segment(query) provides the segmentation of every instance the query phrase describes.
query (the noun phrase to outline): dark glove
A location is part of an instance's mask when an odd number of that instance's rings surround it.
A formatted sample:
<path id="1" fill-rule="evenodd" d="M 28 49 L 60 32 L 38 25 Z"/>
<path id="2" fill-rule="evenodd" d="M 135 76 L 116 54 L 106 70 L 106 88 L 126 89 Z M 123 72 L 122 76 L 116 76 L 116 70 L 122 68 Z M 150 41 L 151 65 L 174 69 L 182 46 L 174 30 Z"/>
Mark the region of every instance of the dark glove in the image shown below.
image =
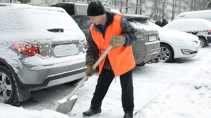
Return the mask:
<path id="1" fill-rule="evenodd" d="M 86 76 L 89 77 L 93 75 L 94 71 L 93 67 L 94 63 L 92 62 L 91 62 L 87 63 L 86 67 L 87 65 L 86 72 Z"/>
<path id="2" fill-rule="evenodd" d="M 110 45 L 114 47 L 119 46 L 120 46 L 124 45 L 126 40 L 124 36 L 120 35 L 122 36 L 118 36 L 114 35 L 111 40 L 110 43 Z"/>

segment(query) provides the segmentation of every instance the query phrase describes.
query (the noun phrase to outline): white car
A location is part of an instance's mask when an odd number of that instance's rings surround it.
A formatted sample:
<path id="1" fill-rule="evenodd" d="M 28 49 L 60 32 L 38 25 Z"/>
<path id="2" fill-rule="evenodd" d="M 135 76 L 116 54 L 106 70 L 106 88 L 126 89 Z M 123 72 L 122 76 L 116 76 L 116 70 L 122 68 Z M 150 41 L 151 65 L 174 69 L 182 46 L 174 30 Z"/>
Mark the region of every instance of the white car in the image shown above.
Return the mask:
<path id="1" fill-rule="evenodd" d="M 184 58 L 191 57 L 195 56 L 198 52 L 198 50 L 200 46 L 200 42 L 197 36 L 183 32 L 179 31 L 170 30 L 164 29 L 152 23 L 151 24 L 158 30 L 159 34 L 161 51 L 160 53 L 159 60 L 165 62 L 170 62 L 174 59 L 179 58 Z"/>
<path id="2" fill-rule="evenodd" d="M 200 43 L 202 48 L 203 47 L 208 46 L 209 43 L 211 43 L 211 22 L 205 19 L 182 19 L 178 20 L 175 20 L 171 22 L 162 28 L 168 29 L 180 31 L 193 34 L 199 37 Z"/>
<path id="3" fill-rule="evenodd" d="M 199 37 L 200 43 L 202 48 L 203 47 L 208 46 L 209 43 L 211 43 L 211 22 L 205 19 L 182 19 L 180 20 L 175 20 L 172 22 L 168 24 L 164 27 L 162 28 L 168 29 L 180 31 L 190 33 L 195 35 Z"/>

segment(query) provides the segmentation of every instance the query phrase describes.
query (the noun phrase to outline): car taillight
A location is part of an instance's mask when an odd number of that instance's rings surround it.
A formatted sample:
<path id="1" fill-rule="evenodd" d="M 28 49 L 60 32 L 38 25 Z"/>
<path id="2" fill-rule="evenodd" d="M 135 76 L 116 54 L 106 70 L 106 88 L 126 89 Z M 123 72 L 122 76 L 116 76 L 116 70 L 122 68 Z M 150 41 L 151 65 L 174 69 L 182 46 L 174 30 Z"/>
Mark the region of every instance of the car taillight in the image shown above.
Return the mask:
<path id="1" fill-rule="evenodd" d="M 21 53 L 26 55 L 33 56 L 36 54 L 37 54 L 41 53 L 39 51 L 38 45 L 34 43 L 28 42 L 23 42 L 19 43 L 20 42 L 16 43 L 13 43 L 12 46 L 15 50 Z"/>
<path id="2" fill-rule="evenodd" d="M 208 30 L 208 33 L 211 34 L 211 30 Z"/>

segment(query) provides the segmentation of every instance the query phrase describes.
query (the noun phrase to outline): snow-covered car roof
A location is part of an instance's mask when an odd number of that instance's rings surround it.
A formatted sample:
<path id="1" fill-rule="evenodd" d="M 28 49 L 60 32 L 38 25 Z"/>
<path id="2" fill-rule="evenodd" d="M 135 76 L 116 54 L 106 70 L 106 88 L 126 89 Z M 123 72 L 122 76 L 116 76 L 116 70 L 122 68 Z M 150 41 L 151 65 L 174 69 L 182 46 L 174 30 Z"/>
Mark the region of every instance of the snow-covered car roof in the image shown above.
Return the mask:
<path id="1" fill-rule="evenodd" d="M 120 13 L 120 11 L 116 9 L 111 9 L 111 12 L 118 13 Z"/>
<path id="2" fill-rule="evenodd" d="M 123 14 L 125 18 L 125 19 L 129 20 L 136 19 L 148 20 L 150 18 L 148 17 L 143 15 L 133 14 Z"/>
<path id="3" fill-rule="evenodd" d="M 10 4 L 0 3 L 0 9 L 1 7 L 0 13 L 1 17 L 0 18 L 0 33 L 4 32 L 8 34 L 8 32 L 11 32 L 24 31 L 24 33 L 29 32 L 39 31 L 40 32 L 46 31 L 52 29 L 63 29 L 66 31 L 73 31 L 75 32 L 71 34 L 74 34 L 78 36 L 80 35 L 84 38 L 84 35 L 78 26 L 72 18 L 68 15 L 64 9 L 55 7 L 42 7 L 29 5 L 21 4 Z M 80 39 L 85 39 L 83 38 L 82 38 Z"/>
<path id="4" fill-rule="evenodd" d="M 162 28 L 167 29 L 169 29 L 183 31 L 187 32 L 198 31 L 211 30 L 211 22 L 205 19 L 183 19 L 179 20 L 175 20 L 171 22 Z"/>
<path id="5" fill-rule="evenodd" d="M 153 27 L 157 29 L 159 33 L 159 37 L 161 38 L 161 43 L 164 39 L 165 41 L 169 41 L 173 42 L 179 40 L 198 40 L 198 37 L 194 35 L 180 31 L 173 30 L 167 29 L 164 28 L 156 25 L 157 24 L 151 23 Z"/>
<path id="6" fill-rule="evenodd" d="M 197 18 L 202 19 L 206 19 L 210 21 L 211 21 L 211 17 L 210 13 L 211 15 L 211 10 L 202 10 L 198 11 L 193 11 L 180 13 L 174 20 L 187 19 Z"/>
<path id="7" fill-rule="evenodd" d="M 0 6 L 1 10 L 5 10 L 16 9 L 21 9 L 28 8 L 26 9 L 31 8 L 36 9 L 49 10 L 53 10 L 57 11 L 64 12 L 65 10 L 61 8 L 49 7 L 34 6 L 27 4 L 20 4 L 6 3 L 0 3 Z"/>

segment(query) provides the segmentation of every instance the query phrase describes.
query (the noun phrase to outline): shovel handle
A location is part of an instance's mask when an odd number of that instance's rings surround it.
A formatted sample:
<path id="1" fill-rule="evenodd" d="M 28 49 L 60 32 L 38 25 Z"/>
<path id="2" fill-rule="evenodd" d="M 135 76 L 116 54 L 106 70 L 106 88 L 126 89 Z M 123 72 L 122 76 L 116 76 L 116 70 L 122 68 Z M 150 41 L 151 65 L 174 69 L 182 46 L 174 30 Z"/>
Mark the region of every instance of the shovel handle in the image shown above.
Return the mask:
<path id="1" fill-rule="evenodd" d="M 112 47 L 110 44 L 109 46 L 100 57 L 93 66 L 94 71 L 96 68 L 102 60 L 108 53 L 112 48 Z M 86 75 L 85 76 L 79 83 L 76 87 L 67 98 L 67 100 L 71 100 L 70 99 L 76 92 L 83 84 L 88 78 Z"/>

